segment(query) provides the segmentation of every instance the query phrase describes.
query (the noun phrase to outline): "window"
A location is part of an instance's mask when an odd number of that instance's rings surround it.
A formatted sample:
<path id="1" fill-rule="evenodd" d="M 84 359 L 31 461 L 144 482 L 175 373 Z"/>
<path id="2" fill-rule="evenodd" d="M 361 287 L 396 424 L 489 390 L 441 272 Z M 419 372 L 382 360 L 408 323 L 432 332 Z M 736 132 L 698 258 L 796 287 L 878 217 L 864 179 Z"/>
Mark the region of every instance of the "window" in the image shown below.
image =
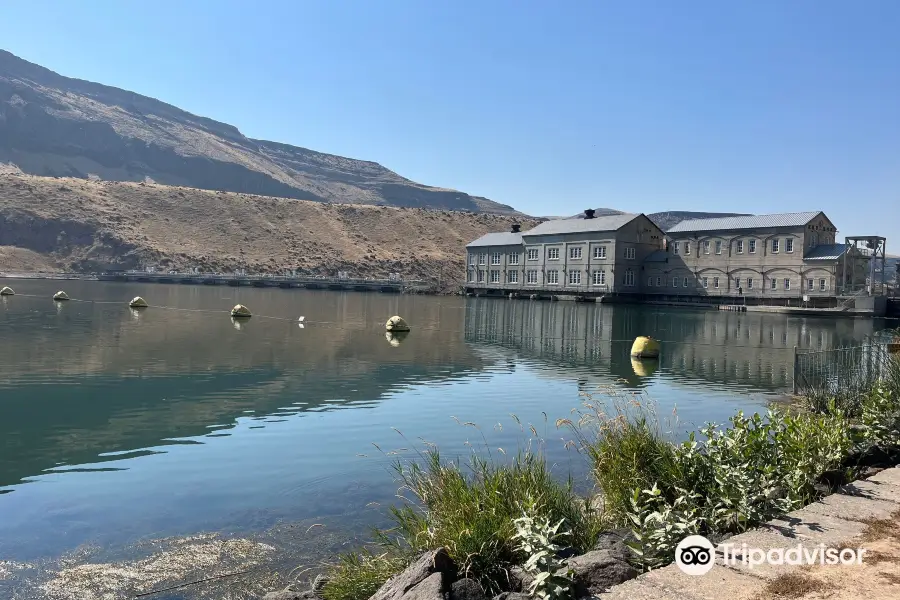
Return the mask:
<path id="1" fill-rule="evenodd" d="M 628 269 L 625 274 L 624 279 L 624 286 L 634 286 L 635 278 L 634 272 L 630 269 Z"/>
<path id="2" fill-rule="evenodd" d="M 778 253 L 779 251 L 779 241 L 777 238 L 772 240 L 772 253 Z"/>
<path id="3" fill-rule="evenodd" d="M 772 290 L 776 290 L 777 288 L 777 280 L 774 278 L 772 278 L 770 282 L 770 286 Z"/>
<path id="4" fill-rule="evenodd" d="M 605 270 L 595 270 L 592 274 L 592 281 L 593 285 L 605 285 Z"/>
<path id="5" fill-rule="evenodd" d="M 501 254 L 498 252 L 496 252 L 491 254 L 491 265 L 500 265 L 501 263 Z"/>
<path id="6" fill-rule="evenodd" d="M 690 242 L 685 242 L 684 245 L 684 251 L 685 255 L 690 255 L 691 253 L 691 246 Z"/>
<path id="7" fill-rule="evenodd" d="M 678 247 L 679 247 L 677 242 L 672 244 L 673 249 L 673 253 L 674 255 L 678 255 L 679 253 Z"/>
<path id="8" fill-rule="evenodd" d="M 606 259 L 606 246 L 598 246 L 594 247 L 593 254 L 594 259 Z"/>
<path id="9" fill-rule="evenodd" d="M 741 287 L 741 279 L 739 278 L 735 278 L 734 281 L 734 288 L 737 289 Z"/>
<path id="10" fill-rule="evenodd" d="M 716 289 L 720 288 L 719 287 L 719 277 L 714 277 L 713 280 L 713 287 Z"/>
<path id="11" fill-rule="evenodd" d="M 659 276 L 657 276 L 656 280 L 656 284 L 657 286 L 661 286 L 662 284 L 661 277 Z"/>
<path id="12" fill-rule="evenodd" d="M 577 270 L 571 270 L 569 273 L 569 285 L 580 285 L 581 281 L 581 271 Z"/>
<path id="13" fill-rule="evenodd" d="M 483 270 L 479 270 L 478 273 L 478 277 L 477 281 L 482 284 L 485 280 L 485 271 Z"/>
<path id="14" fill-rule="evenodd" d="M 790 253 L 794 252 L 793 251 L 793 245 L 794 241 L 793 238 L 786 238 L 785 241 L 785 252 Z"/>
<path id="15" fill-rule="evenodd" d="M 722 252 L 722 243 L 720 240 L 716 240 L 715 243 L 715 254 L 720 255 Z"/>
<path id="16" fill-rule="evenodd" d="M 526 272 L 526 282 L 529 284 L 537 284 L 538 280 L 538 274 L 536 270 L 530 270 Z"/>
<path id="17" fill-rule="evenodd" d="M 819 286 L 820 291 L 826 291 L 827 287 L 827 282 L 825 278 L 819 279 L 819 283 L 820 287 Z"/>
<path id="18" fill-rule="evenodd" d="M 678 286 L 678 277 L 673 277 L 672 280 L 672 286 L 673 288 L 677 288 Z"/>
<path id="19" fill-rule="evenodd" d="M 538 249 L 536 248 L 529 248 L 527 251 L 527 260 L 538 260 Z"/>
<path id="20" fill-rule="evenodd" d="M 811 277 L 810 279 L 807 279 L 807 290 L 813 290 L 814 288 L 814 281 Z"/>
<path id="21" fill-rule="evenodd" d="M 559 248 L 548 248 L 547 251 L 547 256 L 548 260 L 558 260 L 559 258 Z"/>
<path id="22" fill-rule="evenodd" d="M 491 270 L 490 273 L 490 282 L 493 283 L 499 283 L 500 281 L 500 271 L 498 270 Z"/>
<path id="23" fill-rule="evenodd" d="M 476 272 L 473 270 L 469 270 L 468 273 L 468 281 L 471 282 L 475 282 L 476 280 Z"/>
<path id="24" fill-rule="evenodd" d="M 510 253 L 508 256 L 508 264 L 513 265 L 518 265 L 519 263 L 519 254 L 517 253 Z"/>
<path id="25" fill-rule="evenodd" d="M 487 260 L 487 255 L 486 253 L 482 253 L 480 254 L 479 255 L 479 265 L 485 265 Z"/>
<path id="26" fill-rule="evenodd" d="M 707 277 L 703 277 L 701 281 L 702 281 L 702 287 L 704 288 L 708 288 L 708 279 Z"/>
<path id="27" fill-rule="evenodd" d="M 653 285 L 653 277 L 651 276 L 649 277 L 648 278 L 648 287 L 652 287 Z"/>
<path id="28" fill-rule="evenodd" d="M 476 265 L 477 263 L 477 258 L 476 254 L 472 253 L 474 254 L 470 254 L 469 259 L 469 264 L 472 265 Z"/>
<path id="29" fill-rule="evenodd" d="M 686 288 L 689 286 L 689 279 L 688 277 L 684 277 L 683 280 L 683 287 Z"/>
<path id="30" fill-rule="evenodd" d="M 703 244 L 703 250 L 704 254 L 710 254 L 710 248 L 711 244 L 710 241 L 704 241 Z"/>
<path id="31" fill-rule="evenodd" d="M 791 288 L 791 282 L 789 278 L 785 278 L 784 281 L 784 289 L 786 290 L 790 290 Z"/>
<path id="32" fill-rule="evenodd" d="M 753 289 L 753 279 L 752 277 L 748 277 L 747 282 L 747 289 Z"/>
<path id="33" fill-rule="evenodd" d="M 625 258 L 628 259 L 634 259 L 635 257 L 635 248 L 633 247 L 629 247 L 625 248 Z"/>
<path id="34" fill-rule="evenodd" d="M 749 240 L 748 245 L 748 250 L 750 254 L 756 253 L 756 240 Z"/>
<path id="35" fill-rule="evenodd" d="M 518 271 L 516 270 L 512 270 L 507 272 L 508 282 L 511 283 L 518 283 Z"/>
<path id="36" fill-rule="evenodd" d="M 558 285 L 559 281 L 559 272 L 555 270 L 550 270 L 546 272 L 547 278 L 547 283 L 551 285 Z"/>
<path id="37" fill-rule="evenodd" d="M 581 259 L 582 257 L 582 248 L 580 247 L 571 247 L 569 255 L 571 259 Z"/>
<path id="38" fill-rule="evenodd" d="M 743 245 L 743 240 L 737 240 L 736 243 L 736 252 L 739 254 L 743 253 L 744 243 Z"/>

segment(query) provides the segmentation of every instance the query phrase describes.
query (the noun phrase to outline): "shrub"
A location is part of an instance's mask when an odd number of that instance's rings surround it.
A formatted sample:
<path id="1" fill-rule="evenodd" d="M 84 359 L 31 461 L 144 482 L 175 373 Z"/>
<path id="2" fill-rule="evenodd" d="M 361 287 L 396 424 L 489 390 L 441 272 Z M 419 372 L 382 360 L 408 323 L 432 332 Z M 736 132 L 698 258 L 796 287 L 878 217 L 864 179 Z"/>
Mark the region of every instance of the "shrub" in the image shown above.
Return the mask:
<path id="1" fill-rule="evenodd" d="M 390 577 L 404 569 L 409 562 L 403 558 L 384 554 L 376 555 L 370 552 L 348 553 L 340 556 L 337 563 L 331 566 L 328 573 L 329 579 L 321 591 L 325 600 L 368 600 Z"/>
<path id="2" fill-rule="evenodd" d="M 527 591 L 531 596 L 547 600 L 556 600 L 572 596 L 573 570 L 565 567 L 563 560 L 558 557 L 563 548 L 559 543 L 573 535 L 569 530 L 559 531 L 566 520 L 559 520 L 555 525 L 551 525 L 548 519 L 535 516 L 538 508 L 534 500 L 530 499 L 523 509 L 523 515 L 513 521 L 517 531 L 513 539 L 518 540 L 517 548 L 525 557 L 524 570 L 532 576 L 531 586 Z"/>
<path id="3" fill-rule="evenodd" d="M 395 468 L 404 486 L 413 496 L 412 501 L 391 510 L 396 527 L 379 535 L 382 542 L 393 544 L 399 551 L 418 552 L 442 546 L 446 548 L 463 575 L 478 580 L 487 591 L 495 593 L 508 588 L 508 568 L 525 560 L 515 538 L 516 530 L 514 520 L 522 515 L 521 501 L 534 498 L 533 516 L 555 523 L 564 520 L 573 533 L 568 543 L 581 553 L 592 548 L 604 526 L 602 515 L 574 493 L 571 482 L 562 483 L 554 479 L 541 453 L 521 452 L 507 464 L 497 464 L 473 454 L 464 470 L 459 461 L 442 463 L 438 450 L 425 451 L 423 463 L 397 464 Z"/>

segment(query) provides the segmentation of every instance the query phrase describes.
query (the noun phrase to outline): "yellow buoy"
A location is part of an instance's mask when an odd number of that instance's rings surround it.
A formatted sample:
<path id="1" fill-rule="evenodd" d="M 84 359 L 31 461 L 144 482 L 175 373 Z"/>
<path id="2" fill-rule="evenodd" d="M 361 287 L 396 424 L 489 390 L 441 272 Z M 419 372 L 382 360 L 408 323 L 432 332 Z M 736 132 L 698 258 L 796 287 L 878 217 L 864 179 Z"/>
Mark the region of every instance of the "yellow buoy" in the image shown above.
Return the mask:
<path id="1" fill-rule="evenodd" d="M 10 296 L 15 295 L 15 293 L 13 289 L 9 287 L 3 287 L 0 291 L 0 295 L 5 296 Z"/>
<path id="2" fill-rule="evenodd" d="M 386 323 L 386 330 L 392 332 L 409 332 L 410 328 L 404 319 L 398 316 L 392 316 Z"/>
<path id="3" fill-rule="evenodd" d="M 68 295 L 63 291 L 57 291 L 53 296 L 53 300 L 58 301 L 66 301 L 70 299 Z"/>
<path id="4" fill-rule="evenodd" d="M 231 316 L 237 318 L 248 318 L 252 316 L 250 310 L 245 306 L 241 304 L 237 304 L 232 308 L 231 312 Z"/>
<path id="5" fill-rule="evenodd" d="M 400 345 L 406 338 L 410 333 L 403 331 L 386 331 L 385 337 L 391 346 L 396 347 Z"/>
<path id="6" fill-rule="evenodd" d="M 639 336 L 634 342 L 631 351 L 631 356 L 635 358 L 659 358 L 660 346 L 659 341 L 647 336 Z"/>
<path id="7" fill-rule="evenodd" d="M 134 298 L 129 302 L 129 307 L 134 308 L 144 308 L 148 307 L 148 304 L 142 297 L 138 296 Z"/>

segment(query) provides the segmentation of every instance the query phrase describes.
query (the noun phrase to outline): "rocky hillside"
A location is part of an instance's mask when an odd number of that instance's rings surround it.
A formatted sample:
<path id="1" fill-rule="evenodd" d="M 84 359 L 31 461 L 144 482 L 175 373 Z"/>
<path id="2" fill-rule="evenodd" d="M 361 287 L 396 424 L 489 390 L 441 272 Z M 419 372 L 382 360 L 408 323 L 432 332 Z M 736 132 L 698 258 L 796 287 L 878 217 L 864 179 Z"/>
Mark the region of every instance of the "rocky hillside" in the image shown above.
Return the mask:
<path id="1" fill-rule="evenodd" d="M 197 116 L 160 101 L 125 90 L 63 76 L 0 50 L 0 163 L 13 163 L 25 172 L 34 175 L 140 182 L 148 179 L 163 184 L 307 200 L 357 204 L 431 208 L 517 215 L 511 207 L 453 190 L 425 186 L 402 177 L 377 163 L 336 156 L 284 144 L 247 138 L 234 126 Z"/>
<path id="2" fill-rule="evenodd" d="M 450 284 L 464 280 L 465 244 L 488 232 L 508 230 L 513 222 L 520 222 L 524 230 L 535 225 L 537 220 L 502 215 L 410 208 L 325 203 L 141 183 L 92 181 L 74 178 L 49 178 L 18 174 L 8 169 L 0 174 L 0 271 L 69 270 L 86 272 L 151 265 L 176 269 L 197 267 L 205 271 L 230 272 L 241 266 L 252 272 L 280 273 L 285 269 L 299 269 L 307 274 L 335 275 L 339 269 L 360 276 L 382 277 L 396 271 L 407 277 Z"/>

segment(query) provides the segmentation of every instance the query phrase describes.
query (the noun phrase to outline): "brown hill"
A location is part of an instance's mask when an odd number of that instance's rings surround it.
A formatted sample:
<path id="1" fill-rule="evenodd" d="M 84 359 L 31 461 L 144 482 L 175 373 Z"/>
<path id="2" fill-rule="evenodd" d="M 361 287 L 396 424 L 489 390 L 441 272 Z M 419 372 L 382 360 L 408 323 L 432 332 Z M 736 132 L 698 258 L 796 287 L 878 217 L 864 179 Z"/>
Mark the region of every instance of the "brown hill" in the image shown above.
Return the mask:
<path id="1" fill-rule="evenodd" d="M 384 276 L 392 272 L 433 282 L 441 275 L 443 283 L 461 282 L 464 275 L 465 244 L 487 232 L 508 230 L 513 222 L 520 222 L 524 230 L 535 225 L 537 220 L 505 215 L 314 202 L 141 183 L 102 182 L 71 178 L 50 178 L 16 174 L 8 169 L 0 175 L 0 271 L 10 272 L 23 268 L 20 261 L 49 265 L 61 270 L 94 271 L 150 265 L 180 269 L 197 267 L 205 271 L 230 272 L 242 266 L 253 272 L 281 273 L 284 269 L 297 269 L 310 274 L 334 275 L 340 269 L 359 276 Z"/>
<path id="2" fill-rule="evenodd" d="M 14 163 L 28 174 L 140 182 L 148 178 L 163 184 L 318 201 L 517 214 L 511 207 L 457 191 L 427 186 L 409 180 L 374 162 L 345 158 L 285 144 L 247 138 L 234 126 L 197 116 L 160 101 L 125 90 L 63 76 L 0 49 L 0 163 Z"/>

